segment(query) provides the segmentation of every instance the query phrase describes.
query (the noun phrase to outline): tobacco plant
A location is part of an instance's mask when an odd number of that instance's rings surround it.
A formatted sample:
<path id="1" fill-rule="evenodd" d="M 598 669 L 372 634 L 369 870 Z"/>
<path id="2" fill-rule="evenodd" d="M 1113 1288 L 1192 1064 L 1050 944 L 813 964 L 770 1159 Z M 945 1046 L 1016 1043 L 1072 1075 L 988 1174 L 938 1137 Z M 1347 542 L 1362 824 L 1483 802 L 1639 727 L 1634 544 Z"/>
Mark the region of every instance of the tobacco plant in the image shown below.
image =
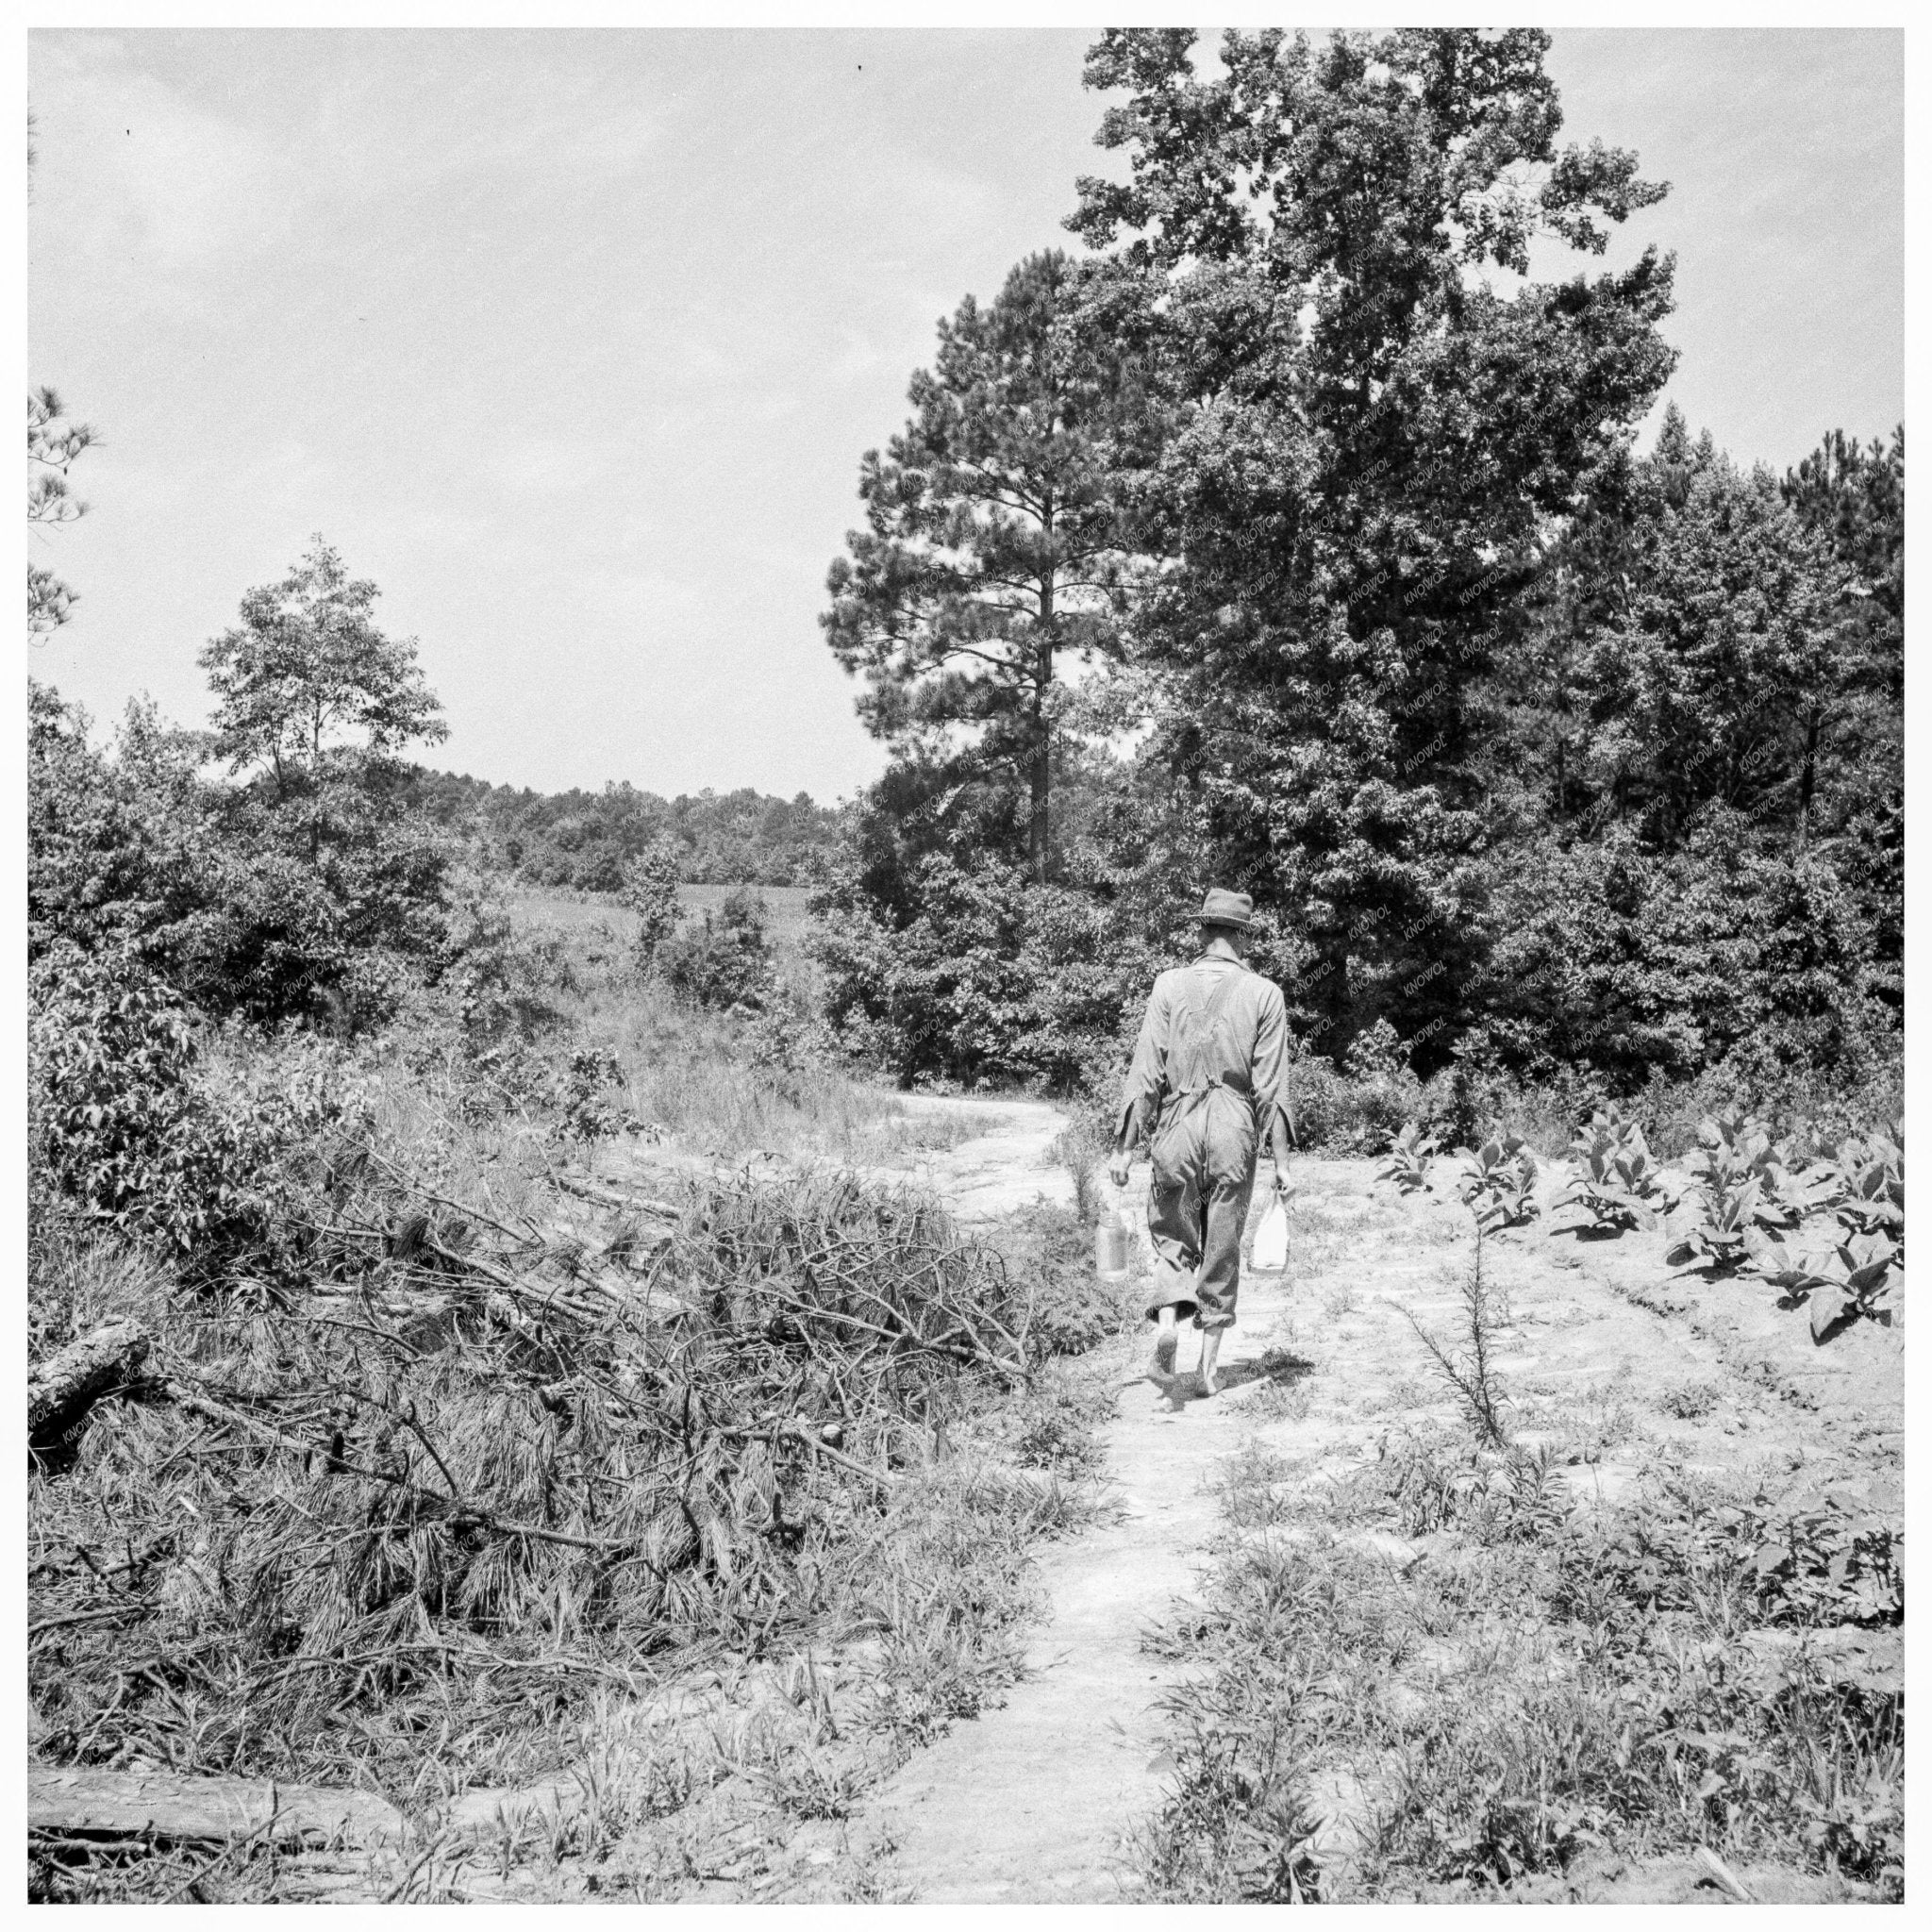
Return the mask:
<path id="1" fill-rule="evenodd" d="M 1641 1210 L 1627 1190 L 1618 1165 L 1632 1134 L 1641 1145 L 1641 1129 L 1619 1123 L 1613 1113 L 1597 1112 L 1587 1127 L 1579 1128 L 1572 1142 L 1573 1174 L 1552 1204 L 1557 1211 L 1576 1210 L 1582 1218 L 1571 1225 L 1586 1225 L 1593 1231 L 1619 1232 L 1638 1226 Z"/>
<path id="2" fill-rule="evenodd" d="M 1536 1175 L 1534 1157 L 1524 1138 L 1496 1127 L 1474 1148 L 1457 1148 L 1459 1162 L 1454 1185 L 1458 1198 L 1471 1208 L 1480 1226 L 1489 1229 L 1524 1224 L 1539 1212 L 1533 1196 Z"/>
<path id="3" fill-rule="evenodd" d="M 1689 1219 L 1666 1256 L 1670 1262 L 1732 1269 L 1745 1258 L 1747 1234 L 1789 1227 L 1818 1204 L 1812 1183 L 1792 1170 L 1787 1150 L 1774 1144 L 1759 1122 L 1734 1108 L 1704 1120 L 1699 1130 L 1700 1145 L 1687 1163 L 1693 1180 Z"/>
<path id="4" fill-rule="evenodd" d="M 1700 1148 L 1689 1158 L 1690 1171 L 1700 1183 L 1713 1178 L 1735 1182 L 1756 1177 L 1767 1210 L 1776 1210 L 1788 1225 L 1831 1204 L 1840 1183 L 1832 1171 L 1804 1164 L 1789 1141 L 1774 1141 L 1760 1121 L 1734 1107 L 1703 1121 L 1699 1132 Z"/>
<path id="5" fill-rule="evenodd" d="M 1903 1255 L 1905 1215 L 1903 1125 L 1875 1131 L 1864 1141 L 1850 1137 L 1840 1144 L 1832 1159 L 1824 1165 L 1823 1176 L 1833 1191 L 1833 1206 L 1838 1219 L 1851 1234 L 1884 1236 L 1896 1242 Z"/>
<path id="6" fill-rule="evenodd" d="M 1377 1179 L 1391 1182 L 1405 1194 L 1428 1188 L 1427 1171 L 1429 1159 L 1439 1152 L 1435 1139 L 1423 1133 L 1418 1123 L 1412 1120 L 1405 1124 L 1395 1138 L 1377 1173 Z"/>
<path id="7" fill-rule="evenodd" d="M 1813 1340 L 1820 1341 L 1845 1320 L 1865 1318 L 1890 1324 L 1892 1311 L 1884 1304 L 1890 1288 L 1889 1277 L 1900 1253 L 1890 1240 L 1877 1234 L 1855 1235 L 1824 1251 L 1810 1251 L 1756 1230 L 1745 1239 L 1752 1268 L 1779 1291 L 1786 1306 L 1807 1305 Z"/>
<path id="8" fill-rule="evenodd" d="M 1647 1144 L 1641 1126 L 1634 1123 L 1617 1124 L 1618 1144 L 1610 1158 L 1610 1168 L 1616 1183 L 1629 1197 L 1655 1212 L 1664 1212 L 1674 1204 L 1675 1194 Z"/>
<path id="9" fill-rule="evenodd" d="M 1734 1270 L 1745 1258 L 1747 1236 L 1759 1230 L 1780 1228 L 1787 1224 L 1783 1211 L 1762 1198 L 1762 1180 L 1755 1176 L 1737 1185 L 1721 1179 L 1700 1187 L 1698 1218 L 1686 1224 L 1665 1257 L 1674 1265 L 1704 1265 Z"/>

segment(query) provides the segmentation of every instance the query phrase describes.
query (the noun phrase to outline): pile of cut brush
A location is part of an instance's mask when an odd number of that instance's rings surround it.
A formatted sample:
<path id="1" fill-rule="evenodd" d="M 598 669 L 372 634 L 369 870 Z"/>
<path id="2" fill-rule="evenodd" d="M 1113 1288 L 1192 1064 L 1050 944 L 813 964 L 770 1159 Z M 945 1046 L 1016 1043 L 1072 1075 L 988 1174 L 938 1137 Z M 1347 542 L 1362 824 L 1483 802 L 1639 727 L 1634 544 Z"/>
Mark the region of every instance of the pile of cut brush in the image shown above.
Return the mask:
<path id="1" fill-rule="evenodd" d="M 662 1175 L 645 1191 L 576 1178 L 582 1227 L 518 1224 L 428 1191 L 371 1155 L 313 1235 L 327 1278 L 298 1294 L 244 1284 L 174 1309 L 118 1394 L 55 1428 L 30 1465 L 30 1682 L 39 1755 L 59 1765 L 166 1768 L 376 1790 L 405 1803 L 554 1770 L 545 1725 L 604 1683 L 646 1687 L 726 1648 L 757 1654 L 807 1630 L 836 1640 L 868 1628 L 864 1565 L 907 1472 L 926 1462 L 952 1419 L 1031 1374 L 1054 1330 L 995 1252 L 959 1235 L 930 1200 L 835 1174 Z"/>

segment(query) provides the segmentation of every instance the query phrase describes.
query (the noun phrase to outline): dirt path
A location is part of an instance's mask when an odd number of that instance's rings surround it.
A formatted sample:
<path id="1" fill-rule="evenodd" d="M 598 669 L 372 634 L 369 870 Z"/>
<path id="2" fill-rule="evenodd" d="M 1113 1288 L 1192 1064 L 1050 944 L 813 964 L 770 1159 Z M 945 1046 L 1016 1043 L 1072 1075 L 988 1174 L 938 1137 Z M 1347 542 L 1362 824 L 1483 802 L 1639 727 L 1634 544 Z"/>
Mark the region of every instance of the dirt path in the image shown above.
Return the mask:
<path id="1" fill-rule="evenodd" d="M 923 1902 L 1100 1902 L 1131 1896 L 1137 1881 L 1122 1830 L 1158 1801 L 1162 1770 L 1158 1702 L 1177 1674 L 1142 1652 L 1144 1633 L 1192 1589 L 1204 1541 L 1215 1525 L 1212 1500 L 1203 1494 L 1218 1461 L 1239 1440 L 1241 1413 L 1228 1395 L 1250 1379 L 1286 1308 L 1279 1279 L 1252 1276 L 1244 1288 L 1241 1319 L 1223 1348 L 1225 1391 L 1213 1403 L 1197 1398 L 1192 1336 L 1183 1341 L 1179 1374 L 1157 1379 L 1141 1335 L 1122 1351 L 1118 1411 L 1105 1433 L 1111 1520 L 1047 1554 L 1041 1568 L 1050 1610 L 1029 1646 L 1025 1674 L 1001 1708 L 960 1725 L 890 1778 L 871 1798 L 861 1826 L 893 1843 L 896 1877 Z M 1144 1167 L 1123 1205 L 1137 1231 L 1145 1219 Z M 975 1161 L 966 1168 L 990 1193 L 994 1179 Z"/>
<path id="2" fill-rule="evenodd" d="M 1027 1207 L 1039 1199 L 1071 1207 L 1075 1197 L 1072 1176 L 1055 1154 L 1056 1144 L 1069 1124 L 1065 1115 L 1046 1102 L 1025 1099 L 987 1100 L 919 1095 L 897 1096 L 908 1115 L 929 1114 L 953 1120 L 981 1112 L 986 1116 L 985 1131 L 951 1148 L 930 1152 L 915 1162 L 912 1172 L 942 1194 L 961 1223 L 985 1222 Z"/>
<path id="3" fill-rule="evenodd" d="M 857 1825 L 893 1844 L 899 1882 L 925 1902 L 1045 1903 L 1130 1898 L 1139 1882 L 1124 1836 L 1158 1805 L 1164 1770 L 1158 1698 L 1177 1685 L 1178 1672 L 1142 1650 L 1142 1633 L 1191 1591 L 1217 1516 L 1209 1487 L 1220 1457 L 1257 1441 L 1287 1461 L 1290 1535 L 1294 1494 L 1374 1458 L 1391 1424 L 1454 1414 L 1409 1316 L 1454 1342 L 1458 1274 L 1468 1261 L 1468 1216 L 1452 1204 L 1374 1189 L 1368 1162 L 1297 1162 L 1300 1204 L 1288 1274 L 1245 1281 L 1239 1323 L 1224 1351 L 1227 1387 L 1212 1403 L 1191 1398 L 1191 1376 L 1156 1381 L 1139 1336 L 1106 1441 L 1115 1519 L 1050 1553 L 1041 1566 L 1051 1608 L 1006 1706 L 960 1725 L 879 1788 Z M 1566 1479 L 1583 1507 L 1613 1505 L 1661 1461 L 1716 1474 L 1893 1483 L 1902 1455 L 1902 1336 L 1863 1324 L 1824 1351 L 1812 1347 L 1802 1316 L 1775 1310 L 1761 1285 L 1670 1278 L 1658 1235 L 1595 1245 L 1534 1226 L 1490 1243 L 1492 1276 L 1508 1296 L 1500 1365 L 1523 1439 L 1564 1447 Z M 1692 1897 L 1704 1878 L 1688 1868 L 1604 1875 L 1600 1897 Z M 1327 1786 L 1324 1857 L 1345 1863 L 1361 1789 L 1344 1773 Z M 960 1183 L 990 1193 L 1000 1184 L 986 1142 L 957 1149 Z M 1383 1530 L 1367 1530 L 1362 1542 L 1401 1568 L 1428 1555 Z M 1899 1668 L 1895 1633 L 1857 1633 L 1879 1673 Z M 1447 1648 L 1417 1668 L 1436 1674 L 1457 1667 Z M 1772 1872 L 1763 1895 L 1798 1897 Z M 1127 1212 L 1138 1229 L 1145 1193 L 1137 1190 Z"/>

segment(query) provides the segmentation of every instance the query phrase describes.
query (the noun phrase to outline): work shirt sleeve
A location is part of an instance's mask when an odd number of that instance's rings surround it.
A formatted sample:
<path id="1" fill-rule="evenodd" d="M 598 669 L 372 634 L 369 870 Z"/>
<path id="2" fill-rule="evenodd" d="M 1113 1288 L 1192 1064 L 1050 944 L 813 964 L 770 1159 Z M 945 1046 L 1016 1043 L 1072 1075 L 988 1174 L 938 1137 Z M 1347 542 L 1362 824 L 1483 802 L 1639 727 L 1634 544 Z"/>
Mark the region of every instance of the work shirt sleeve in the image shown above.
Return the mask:
<path id="1" fill-rule="evenodd" d="M 1117 1124 L 1117 1138 L 1132 1123 L 1142 1143 L 1151 1140 L 1162 1098 L 1170 1029 L 1171 1012 L 1165 986 L 1158 980 L 1148 1002 L 1124 1089 Z"/>
<path id="2" fill-rule="evenodd" d="M 1253 1063 L 1253 1093 L 1257 1122 L 1263 1135 L 1271 1134 L 1275 1112 L 1279 1112 L 1287 1125 L 1291 1145 L 1296 1141 L 1295 1124 L 1288 1091 L 1289 1056 L 1285 1004 L 1279 989 L 1268 984 L 1259 1016 Z"/>

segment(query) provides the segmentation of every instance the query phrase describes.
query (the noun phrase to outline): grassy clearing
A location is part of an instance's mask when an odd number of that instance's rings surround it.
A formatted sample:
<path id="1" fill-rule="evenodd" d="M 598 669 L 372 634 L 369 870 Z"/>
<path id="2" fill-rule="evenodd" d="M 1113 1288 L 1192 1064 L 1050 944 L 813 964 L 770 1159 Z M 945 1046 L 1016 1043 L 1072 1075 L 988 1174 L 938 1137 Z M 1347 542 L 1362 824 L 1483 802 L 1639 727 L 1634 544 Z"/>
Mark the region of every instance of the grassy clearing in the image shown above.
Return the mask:
<path id="1" fill-rule="evenodd" d="M 511 901 L 520 939 L 545 962 L 546 985 L 529 1020 L 541 1052 L 507 1052 L 501 1067 L 483 1070 L 500 1089 L 489 1118 L 501 1133 L 541 1142 L 548 1130 L 553 1096 L 527 1061 L 552 1062 L 559 1039 L 615 1056 L 587 1097 L 691 1151 L 728 1160 L 759 1152 L 819 1158 L 856 1166 L 906 1167 L 989 1130 L 986 1108 L 913 1107 L 900 1093 L 808 1056 L 790 1065 L 774 1063 L 759 1027 L 738 1014 L 704 1012 L 680 1001 L 656 981 L 640 981 L 631 969 L 630 934 L 636 921 L 620 905 L 525 892 Z M 397 1132 L 412 1141 L 441 1141 L 472 1115 L 478 1073 L 453 1038 L 435 1052 L 421 1039 L 397 1041 L 378 1071 L 381 1099 Z M 802 932 L 804 888 L 770 889 L 797 896 L 792 909 Z M 679 892 L 724 896 L 724 888 L 687 887 Z M 786 970 L 803 970 L 794 956 Z"/>
<path id="2" fill-rule="evenodd" d="M 605 927 L 613 942 L 627 948 L 637 929 L 637 917 L 617 895 L 514 887 L 506 893 L 518 917 L 526 924 L 550 925 L 595 939 Z M 806 928 L 809 888 L 798 886 L 765 886 L 752 889 L 764 903 L 769 916 L 767 931 L 775 948 L 790 958 L 797 958 Z M 688 884 L 677 887 L 678 907 L 687 918 L 698 917 L 707 910 L 716 911 L 736 888 L 724 885 Z"/>
<path id="3" fill-rule="evenodd" d="M 983 1110 L 915 1108 L 886 1089 L 857 1083 L 837 1071 L 818 1066 L 791 1071 L 758 1065 L 747 1051 L 745 1025 L 734 1017 L 698 1015 L 658 990 L 605 987 L 586 993 L 577 1011 L 583 1034 L 615 1053 L 622 1075 L 614 1097 L 632 1112 L 692 1149 L 726 1158 L 760 1151 L 811 1157 L 855 1165 L 905 1165 L 924 1153 L 949 1148 L 988 1130 Z"/>

